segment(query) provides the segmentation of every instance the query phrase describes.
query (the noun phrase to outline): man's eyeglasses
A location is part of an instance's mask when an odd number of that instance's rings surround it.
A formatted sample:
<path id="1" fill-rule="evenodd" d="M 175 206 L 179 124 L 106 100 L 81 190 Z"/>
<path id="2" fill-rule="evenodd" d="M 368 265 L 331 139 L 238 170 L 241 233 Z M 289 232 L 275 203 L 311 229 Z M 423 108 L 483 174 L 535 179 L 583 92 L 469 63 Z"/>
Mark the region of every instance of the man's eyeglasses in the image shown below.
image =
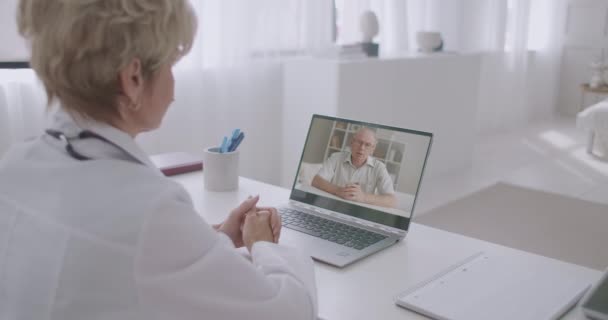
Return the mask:
<path id="1" fill-rule="evenodd" d="M 363 147 L 367 149 L 374 147 L 374 144 L 367 142 L 362 141 L 358 139 L 353 139 L 353 143 L 361 147 Z"/>

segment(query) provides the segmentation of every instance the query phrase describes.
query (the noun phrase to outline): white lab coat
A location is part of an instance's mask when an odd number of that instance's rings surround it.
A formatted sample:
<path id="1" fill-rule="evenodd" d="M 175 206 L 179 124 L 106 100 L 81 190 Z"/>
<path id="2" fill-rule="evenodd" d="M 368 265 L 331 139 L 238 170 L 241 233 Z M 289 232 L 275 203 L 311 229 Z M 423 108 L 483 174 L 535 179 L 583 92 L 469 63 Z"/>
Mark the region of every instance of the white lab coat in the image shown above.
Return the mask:
<path id="1" fill-rule="evenodd" d="M 109 126 L 93 122 L 75 121 L 65 113 L 59 111 L 52 127 L 74 137 L 83 129 L 89 129 L 121 146 L 126 152 L 96 139 L 73 141 L 75 150 L 96 160 L 78 161 L 68 155 L 62 142 L 46 135 L 11 149 L 0 163 L 0 319 L 49 319 L 53 320 L 118 319 L 315 319 L 317 307 L 314 273 L 311 259 L 291 249 L 267 242 L 258 242 L 252 247 L 251 261 L 237 251 L 228 237 L 215 231 L 197 214 L 186 191 L 178 184 L 162 176 L 146 155 L 127 134 Z"/>

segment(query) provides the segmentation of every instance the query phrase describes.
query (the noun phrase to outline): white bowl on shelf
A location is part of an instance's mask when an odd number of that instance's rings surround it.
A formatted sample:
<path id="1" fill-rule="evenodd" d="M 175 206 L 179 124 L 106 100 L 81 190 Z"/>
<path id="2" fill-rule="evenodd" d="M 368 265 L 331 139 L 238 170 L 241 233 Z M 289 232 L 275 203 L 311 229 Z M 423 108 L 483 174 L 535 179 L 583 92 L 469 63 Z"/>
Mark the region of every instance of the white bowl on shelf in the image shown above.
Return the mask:
<path id="1" fill-rule="evenodd" d="M 421 51 L 426 52 L 431 52 L 435 50 L 441 46 L 442 42 L 442 38 L 440 32 L 420 31 L 416 35 L 417 43 Z"/>

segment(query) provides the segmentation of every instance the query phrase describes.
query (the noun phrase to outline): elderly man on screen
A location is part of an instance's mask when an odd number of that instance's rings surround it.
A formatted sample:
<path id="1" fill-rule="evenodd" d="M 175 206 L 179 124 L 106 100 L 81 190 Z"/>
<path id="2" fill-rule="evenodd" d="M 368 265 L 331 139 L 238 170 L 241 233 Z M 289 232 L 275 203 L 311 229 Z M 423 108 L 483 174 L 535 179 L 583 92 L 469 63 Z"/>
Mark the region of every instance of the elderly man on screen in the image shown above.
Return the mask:
<path id="1" fill-rule="evenodd" d="M 318 174 L 312 179 L 312 186 L 347 200 L 386 207 L 396 207 L 397 202 L 394 193 L 393 182 L 388 173 L 385 164 L 371 156 L 377 146 L 377 139 L 374 131 L 365 127 L 358 130 L 350 142 L 351 152 L 338 152 L 331 155 L 324 163 Z"/>

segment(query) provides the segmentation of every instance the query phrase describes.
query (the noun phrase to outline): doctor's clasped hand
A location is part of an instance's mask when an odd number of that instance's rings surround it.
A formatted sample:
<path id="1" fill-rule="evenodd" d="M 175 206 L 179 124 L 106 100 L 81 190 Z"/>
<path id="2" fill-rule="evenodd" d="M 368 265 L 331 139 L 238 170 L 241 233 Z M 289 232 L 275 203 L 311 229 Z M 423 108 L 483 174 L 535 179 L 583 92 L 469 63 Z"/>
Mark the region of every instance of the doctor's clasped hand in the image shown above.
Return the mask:
<path id="1" fill-rule="evenodd" d="M 222 223 L 213 226 L 216 230 L 225 233 L 233 242 L 235 247 L 239 248 L 245 246 L 251 251 L 251 246 L 258 241 L 264 241 L 278 243 L 281 230 L 281 220 L 280 216 L 275 208 L 267 207 L 258 207 L 256 206 L 260 198 L 259 195 L 254 197 L 250 197 L 233 210 L 231 212 L 226 220 Z"/>

